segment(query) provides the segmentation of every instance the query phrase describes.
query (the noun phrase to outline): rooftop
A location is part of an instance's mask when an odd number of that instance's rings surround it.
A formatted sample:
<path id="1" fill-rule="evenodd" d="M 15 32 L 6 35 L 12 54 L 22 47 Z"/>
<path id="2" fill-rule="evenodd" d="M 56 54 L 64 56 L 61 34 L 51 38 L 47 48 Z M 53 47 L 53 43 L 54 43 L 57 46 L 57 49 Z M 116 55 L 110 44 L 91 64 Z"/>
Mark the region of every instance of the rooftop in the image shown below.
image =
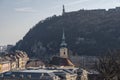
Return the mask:
<path id="1" fill-rule="evenodd" d="M 20 71 L 18 72 L 22 72 L 33 73 L 50 73 L 54 71 L 55 70 L 49 70 L 41 69 L 37 69 L 35 70 L 26 70 Z"/>

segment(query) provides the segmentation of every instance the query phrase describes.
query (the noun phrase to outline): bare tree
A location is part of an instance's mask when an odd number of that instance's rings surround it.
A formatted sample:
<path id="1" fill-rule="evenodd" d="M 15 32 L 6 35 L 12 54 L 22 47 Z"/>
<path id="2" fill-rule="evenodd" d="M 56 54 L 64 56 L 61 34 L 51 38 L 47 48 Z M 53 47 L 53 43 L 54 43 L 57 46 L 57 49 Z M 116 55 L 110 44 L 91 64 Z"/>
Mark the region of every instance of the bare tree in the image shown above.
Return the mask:
<path id="1" fill-rule="evenodd" d="M 120 80 L 120 76 L 119 78 L 120 74 L 120 53 L 118 52 L 113 52 L 109 51 L 108 53 L 103 56 L 99 57 L 99 60 L 97 64 L 96 62 L 96 67 L 98 71 L 101 75 L 101 77 L 102 77 L 106 80 L 113 80 L 113 78 L 118 78 L 118 80 Z"/>
<path id="2" fill-rule="evenodd" d="M 115 68 L 116 66 L 116 76 L 118 80 L 120 80 L 120 51 L 114 51 L 114 54 L 116 55 L 113 56 L 116 63 Z"/>

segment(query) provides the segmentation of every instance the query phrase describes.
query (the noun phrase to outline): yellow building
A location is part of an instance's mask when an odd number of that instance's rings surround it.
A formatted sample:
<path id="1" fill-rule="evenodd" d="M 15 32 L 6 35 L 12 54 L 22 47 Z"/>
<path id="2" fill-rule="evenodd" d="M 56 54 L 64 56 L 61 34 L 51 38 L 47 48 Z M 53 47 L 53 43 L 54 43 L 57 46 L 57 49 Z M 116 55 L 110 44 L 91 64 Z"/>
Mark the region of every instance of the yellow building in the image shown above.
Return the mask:
<path id="1" fill-rule="evenodd" d="M 4 57 L 5 60 L 10 61 L 10 70 L 16 70 L 17 62 L 15 56 L 12 54 L 6 54 Z"/>
<path id="2" fill-rule="evenodd" d="M 1 61 L 0 64 L 0 73 L 6 72 L 10 70 L 10 61 Z"/>

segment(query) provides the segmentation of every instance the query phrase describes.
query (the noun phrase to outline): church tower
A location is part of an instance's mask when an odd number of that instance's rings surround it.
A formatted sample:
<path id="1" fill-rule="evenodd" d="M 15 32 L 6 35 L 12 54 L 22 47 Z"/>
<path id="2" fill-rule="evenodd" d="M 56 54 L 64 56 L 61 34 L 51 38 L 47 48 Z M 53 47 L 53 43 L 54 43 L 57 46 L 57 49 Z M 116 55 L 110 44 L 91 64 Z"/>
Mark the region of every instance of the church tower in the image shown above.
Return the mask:
<path id="1" fill-rule="evenodd" d="M 65 41 L 65 37 L 64 28 L 63 30 L 62 41 L 60 45 L 61 46 L 60 51 L 60 57 L 64 58 L 68 58 L 68 50 L 66 46 L 67 46 L 67 43 Z"/>
<path id="2" fill-rule="evenodd" d="M 65 8 L 63 4 L 63 10 L 62 15 L 66 14 L 65 13 Z"/>

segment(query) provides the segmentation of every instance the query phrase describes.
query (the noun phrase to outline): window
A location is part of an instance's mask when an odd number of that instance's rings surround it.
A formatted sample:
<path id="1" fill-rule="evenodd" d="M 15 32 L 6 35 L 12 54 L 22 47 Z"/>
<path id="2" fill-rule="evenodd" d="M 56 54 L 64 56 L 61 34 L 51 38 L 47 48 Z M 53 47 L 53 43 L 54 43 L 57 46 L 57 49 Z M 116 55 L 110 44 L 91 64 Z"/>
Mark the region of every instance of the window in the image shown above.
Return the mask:
<path id="1" fill-rule="evenodd" d="M 65 51 L 64 54 L 65 56 Z"/>

